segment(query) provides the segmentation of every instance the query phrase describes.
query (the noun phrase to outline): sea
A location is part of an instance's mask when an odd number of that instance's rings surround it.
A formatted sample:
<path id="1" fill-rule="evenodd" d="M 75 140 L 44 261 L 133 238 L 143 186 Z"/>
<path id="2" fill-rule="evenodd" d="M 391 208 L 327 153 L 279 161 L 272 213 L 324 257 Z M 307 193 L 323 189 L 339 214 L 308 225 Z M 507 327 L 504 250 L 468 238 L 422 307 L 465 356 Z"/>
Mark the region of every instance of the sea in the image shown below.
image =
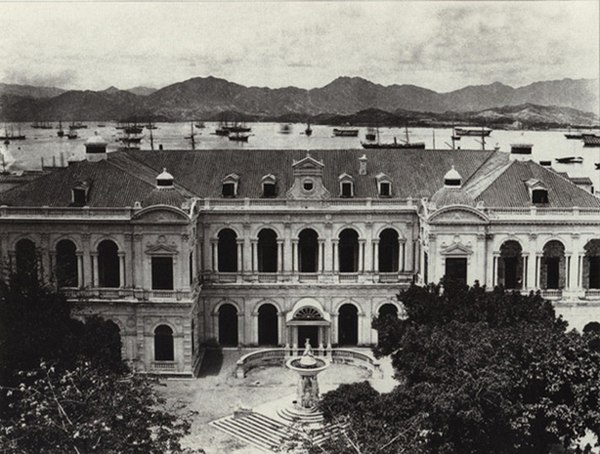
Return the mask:
<path id="1" fill-rule="evenodd" d="M 252 129 L 247 143 L 231 141 L 227 138 L 213 134 L 218 123 L 206 122 L 204 129 L 182 122 L 178 123 L 156 123 L 157 129 L 152 130 L 152 145 L 149 130 L 144 128 L 141 149 L 146 150 L 157 149 L 161 146 L 165 149 L 191 149 L 190 135 L 193 128 L 195 149 L 361 149 L 361 141 L 365 141 L 366 127 L 359 127 L 359 137 L 335 137 L 332 132 L 333 126 L 311 125 L 313 132 L 311 136 L 304 134 L 306 124 L 292 124 L 289 134 L 282 134 L 282 123 L 247 123 Z M 482 145 L 480 137 L 463 137 L 454 145 L 463 149 L 498 149 L 509 152 L 511 144 L 533 144 L 532 159 L 536 161 L 552 161 L 552 168 L 560 172 L 565 172 L 574 177 L 589 177 L 596 188 L 600 188 L 600 170 L 596 170 L 595 163 L 600 163 L 600 147 L 584 147 L 581 140 L 566 139 L 564 130 L 493 130 Z M 0 167 L 3 163 L 10 172 L 40 169 L 43 161 L 45 166 L 57 165 L 70 159 L 83 159 L 85 154 L 84 142 L 92 135 L 99 134 L 109 143 L 108 152 L 118 150 L 120 130 L 116 129 L 116 123 L 106 123 L 99 127 L 97 122 L 86 122 L 87 128 L 78 130 L 78 139 L 58 138 L 56 124 L 54 129 L 33 129 L 29 123 L 6 125 L 16 132 L 20 129 L 27 139 L 4 144 L 0 142 Z M 425 142 L 427 148 L 452 150 L 452 128 L 424 128 L 412 127 L 407 129 L 410 142 Z M 406 128 L 379 128 L 380 143 L 406 140 Z M 583 157 L 583 163 L 559 164 L 555 159 L 569 156 Z"/>

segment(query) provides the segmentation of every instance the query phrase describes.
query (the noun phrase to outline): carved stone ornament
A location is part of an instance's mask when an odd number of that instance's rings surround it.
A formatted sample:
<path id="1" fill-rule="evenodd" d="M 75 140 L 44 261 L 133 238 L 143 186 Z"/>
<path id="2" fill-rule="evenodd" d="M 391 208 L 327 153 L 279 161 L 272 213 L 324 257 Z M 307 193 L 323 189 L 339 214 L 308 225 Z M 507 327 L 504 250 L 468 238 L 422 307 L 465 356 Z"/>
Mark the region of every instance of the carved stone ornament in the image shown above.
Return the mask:
<path id="1" fill-rule="evenodd" d="M 177 247 L 176 243 L 173 242 L 169 244 L 165 236 L 164 235 L 160 235 L 155 243 L 147 243 L 145 253 L 151 255 L 174 255 L 178 253 Z"/>

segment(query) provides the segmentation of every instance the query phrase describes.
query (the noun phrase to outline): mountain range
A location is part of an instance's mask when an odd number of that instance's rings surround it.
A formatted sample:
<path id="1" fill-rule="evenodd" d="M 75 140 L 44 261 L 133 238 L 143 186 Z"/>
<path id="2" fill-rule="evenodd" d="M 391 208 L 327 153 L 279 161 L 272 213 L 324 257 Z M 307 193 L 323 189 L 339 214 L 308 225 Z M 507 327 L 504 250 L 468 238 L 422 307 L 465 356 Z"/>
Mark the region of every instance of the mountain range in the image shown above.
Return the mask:
<path id="1" fill-rule="evenodd" d="M 509 108 L 518 106 L 524 121 L 535 120 L 536 115 L 561 123 L 574 117 L 587 118 L 585 112 L 597 114 L 600 109 L 598 81 L 591 79 L 567 79 L 539 82 L 516 88 L 497 82 L 487 85 L 476 85 L 445 93 L 441 93 L 413 85 L 380 85 L 359 77 L 340 77 L 325 86 L 308 90 L 295 87 L 276 88 L 248 87 L 215 77 L 197 77 L 156 90 L 146 87 L 137 87 L 127 90 L 111 87 L 102 91 L 80 90 L 66 90 L 58 88 L 0 84 L 0 121 L 64 120 L 112 120 L 136 117 L 152 118 L 157 121 L 169 121 L 218 118 L 225 112 L 235 112 L 257 119 L 263 119 L 296 115 L 313 118 L 324 115 L 350 116 L 358 112 L 373 109 L 391 113 L 406 112 L 427 113 L 433 115 L 454 113 L 462 117 L 468 112 L 477 112 L 494 120 L 505 117 L 514 119 L 516 113 Z M 540 114 L 542 106 L 548 107 Z"/>

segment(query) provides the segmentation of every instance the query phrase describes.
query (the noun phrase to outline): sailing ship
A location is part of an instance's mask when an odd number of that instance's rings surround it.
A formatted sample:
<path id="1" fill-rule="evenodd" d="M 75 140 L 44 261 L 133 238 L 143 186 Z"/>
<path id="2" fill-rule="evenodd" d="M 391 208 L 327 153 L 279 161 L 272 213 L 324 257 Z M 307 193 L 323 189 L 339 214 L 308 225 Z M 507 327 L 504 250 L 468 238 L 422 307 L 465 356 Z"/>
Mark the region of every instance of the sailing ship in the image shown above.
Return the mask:
<path id="1" fill-rule="evenodd" d="M 11 124 L 10 129 L 5 125 L 4 135 L 0 135 L 0 140 L 8 141 L 15 140 L 25 140 L 26 136 L 21 133 L 21 127 L 19 126 L 18 132 L 16 135 L 14 132 L 14 128 Z"/>
<path id="2" fill-rule="evenodd" d="M 82 123 L 83 122 L 71 122 L 70 129 L 87 129 L 88 127 L 87 125 Z"/>
<path id="3" fill-rule="evenodd" d="M 570 157 L 555 158 L 558 163 L 566 164 L 583 163 L 583 158 L 579 156 L 568 156 Z"/>
<path id="4" fill-rule="evenodd" d="M 456 136 L 467 136 L 486 137 L 490 135 L 492 131 L 492 129 L 484 127 L 455 127 L 454 132 Z"/>
<path id="5" fill-rule="evenodd" d="M 200 129 L 205 128 L 205 123 L 201 121 L 197 121 L 195 125 L 195 127 Z"/>
<path id="6" fill-rule="evenodd" d="M 402 143 L 397 141 L 395 136 L 393 143 L 383 143 L 379 142 L 373 143 L 361 142 L 362 147 L 366 149 L 425 149 L 425 142 L 416 142 L 412 143 L 408 142 Z"/>
<path id="7" fill-rule="evenodd" d="M 128 124 L 124 129 L 125 134 L 138 134 L 142 133 L 143 129 L 143 126 L 139 125 L 136 123 L 132 124 Z"/>
<path id="8" fill-rule="evenodd" d="M 357 137 L 359 133 L 359 128 L 341 127 L 339 128 L 334 128 L 333 131 L 333 135 L 337 137 Z"/>
<path id="9" fill-rule="evenodd" d="M 64 130 L 62 125 L 62 121 L 59 121 L 58 129 L 57 134 L 57 136 L 61 138 L 65 136 Z"/>
<path id="10" fill-rule="evenodd" d="M 231 132 L 229 135 L 229 140 L 231 141 L 244 142 L 248 142 L 249 137 L 250 135 L 246 133 L 242 132 Z"/>
<path id="11" fill-rule="evenodd" d="M 122 144 L 119 146 L 119 150 L 129 150 L 133 149 L 135 150 L 140 149 L 141 145 L 142 136 L 138 134 L 134 134 L 123 132 L 125 133 L 116 139 Z"/>
<path id="12" fill-rule="evenodd" d="M 284 123 L 286 124 L 282 124 L 279 131 L 280 134 L 290 134 L 292 131 L 292 126 L 288 123 Z"/>
<path id="13" fill-rule="evenodd" d="M 157 127 L 152 121 L 148 121 L 145 126 L 146 129 L 150 130 L 157 129 Z"/>
<path id="14" fill-rule="evenodd" d="M 600 135 L 594 134 L 587 134 L 583 133 L 582 136 L 584 146 L 589 147 L 600 147 Z"/>
<path id="15" fill-rule="evenodd" d="M 583 135 L 581 131 L 572 131 L 570 126 L 568 129 L 568 132 L 563 135 L 568 139 L 572 139 L 579 140 L 583 138 Z"/>
<path id="16" fill-rule="evenodd" d="M 32 128 L 37 129 L 51 129 L 53 128 L 50 122 L 45 121 L 43 122 L 35 121 L 31 126 Z"/>
<path id="17" fill-rule="evenodd" d="M 192 150 L 195 150 L 195 139 L 194 124 L 192 121 L 190 124 L 190 134 L 191 135 L 183 137 L 187 140 L 190 140 L 191 142 L 191 146 Z"/>
<path id="18" fill-rule="evenodd" d="M 67 134 L 67 138 L 70 139 L 77 139 L 78 137 L 77 129 L 71 126 L 69 127 L 69 131 Z"/>
<path id="19" fill-rule="evenodd" d="M 251 131 L 251 127 L 249 127 L 245 124 L 243 123 L 234 123 L 233 125 L 227 126 L 226 125 L 226 129 L 228 129 L 230 133 L 246 133 Z"/>

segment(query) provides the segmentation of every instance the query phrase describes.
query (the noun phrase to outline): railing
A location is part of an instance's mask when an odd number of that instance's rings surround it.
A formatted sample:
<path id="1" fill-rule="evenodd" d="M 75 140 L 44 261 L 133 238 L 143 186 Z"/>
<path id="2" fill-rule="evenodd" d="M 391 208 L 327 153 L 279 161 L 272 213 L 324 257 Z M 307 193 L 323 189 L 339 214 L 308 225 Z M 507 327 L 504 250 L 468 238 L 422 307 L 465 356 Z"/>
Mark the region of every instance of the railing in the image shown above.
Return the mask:
<path id="1" fill-rule="evenodd" d="M 43 217 L 79 218 L 96 217 L 109 218 L 130 219 L 140 209 L 128 207 L 118 208 L 94 207 L 38 207 L 34 208 L 30 207 L 18 207 L 0 206 L 0 217 L 36 217 L 45 216 Z"/>
<path id="2" fill-rule="evenodd" d="M 243 356 L 236 362 L 236 378 L 244 378 L 249 370 L 257 367 L 274 366 L 283 366 L 288 358 L 301 355 L 303 351 L 297 349 L 283 348 L 273 348 L 269 349 L 263 349 L 251 352 Z M 372 378 L 382 378 L 382 372 L 379 361 L 369 354 L 358 350 L 338 348 L 314 349 L 315 356 L 322 356 L 328 358 L 335 364 L 344 364 L 364 368 L 371 372 Z"/>
<path id="3" fill-rule="evenodd" d="M 205 198 L 199 206 L 200 210 L 222 209 L 234 209 L 289 208 L 293 209 L 299 205 L 328 209 L 338 207 L 343 209 L 350 208 L 363 209 L 367 208 L 384 209 L 394 208 L 412 211 L 416 210 L 416 205 L 413 199 L 409 198 L 404 199 L 390 198 L 375 199 L 369 198 L 333 198 L 322 200 L 269 199 L 263 198 L 252 199 L 248 198 Z"/>
<path id="4" fill-rule="evenodd" d="M 177 365 L 175 361 L 156 361 L 152 362 L 152 367 L 153 371 L 160 372 L 172 372 L 176 371 L 177 367 Z"/>
<path id="5" fill-rule="evenodd" d="M 330 272 L 312 273 L 295 273 L 284 271 L 285 272 L 269 273 L 243 272 L 235 273 L 213 272 L 205 272 L 201 273 L 200 278 L 202 283 L 211 284 L 233 284 L 256 283 L 256 282 L 265 284 L 278 283 L 339 284 L 355 283 L 366 284 L 385 284 L 406 283 L 411 281 L 413 277 L 413 272 L 407 272 L 379 273 L 376 271 L 368 271 L 360 273 L 334 273 Z"/>
<path id="6" fill-rule="evenodd" d="M 340 283 L 347 282 L 357 282 L 358 280 L 358 274 L 354 273 L 344 274 L 342 273 L 338 275 L 338 278 Z"/>
<path id="7" fill-rule="evenodd" d="M 72 288 L 61 288 L 60 291 L 69 299 L 134 299 L 140 301 L 159 301 L 163 300 L 170 301 L 175 301 L 190 300 L 192 297 L 192 291 L 172 290 L 149 290 L 126 288 L 86 288 L 82 289 Z"/>
<path id="8" fill-rule="evenodd" d="M 543 298 L 554 299 L 558 299 L 562 298 L 563 293 L 562 289 L 542 289 L 541 291 L 541 295 Z"/>
<path id="9" fill-rule="evenodd" d="M 600 299 L 600 289 L 586 289 L 585 294 L 585 298 L 588 299 Z"/>
<path id="10" fill-rule="evenodd" d="M 571 208 L 539 207 L 534 206 L 530 207 L 514 207 L 510 208 L 502 207 L 487 207 L 483 209 L 490 217 L 496 218 L 499 216 L 553 216 L 562 216 L 575 217 L 584 216 L 588 217 L 592 216 L 596 216 L 600 217 L 600 208 L 593 208 L 589 207 L 581 208 L 575 207 Z"/>
<path id="11" fill-rule="evenodd" d="M 300 273 L 299 275 L 298 273 L 298 278 L 299 282 L 309 282 L 313 283 L 318 281 L 319 277 L 320 276 L 316 273 Z"/>

